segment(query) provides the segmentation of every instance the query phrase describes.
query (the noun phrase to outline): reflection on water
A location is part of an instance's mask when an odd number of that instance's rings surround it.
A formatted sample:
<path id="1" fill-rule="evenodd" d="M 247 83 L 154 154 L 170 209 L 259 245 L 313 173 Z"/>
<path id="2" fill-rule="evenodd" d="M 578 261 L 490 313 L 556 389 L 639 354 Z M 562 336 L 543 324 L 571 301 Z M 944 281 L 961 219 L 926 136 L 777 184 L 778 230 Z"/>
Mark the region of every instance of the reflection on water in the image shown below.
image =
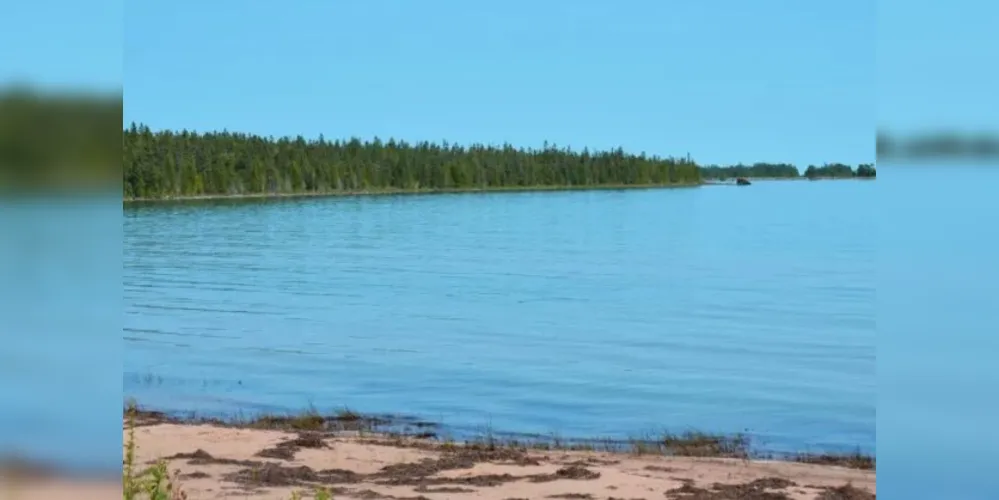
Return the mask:
<path id="1" fill-rule="evenodd" d="M 124 226 L 125 394 L 166 410 L 213 412 L 349 407 L 367 412 L 411 414 L 458 428 L 485 426 L 514 432 L 625 438 L 656 430 L 696 428 L 724 432 L 751 431 L 768 450 L 875 449 L 875 364 L 876 226 L 871 217 L 875 182 L 758 182 L 749 189 L 712 188 L 660 190 L 295 199 L 272 201 L 147 205 L 126 208 Z"/>

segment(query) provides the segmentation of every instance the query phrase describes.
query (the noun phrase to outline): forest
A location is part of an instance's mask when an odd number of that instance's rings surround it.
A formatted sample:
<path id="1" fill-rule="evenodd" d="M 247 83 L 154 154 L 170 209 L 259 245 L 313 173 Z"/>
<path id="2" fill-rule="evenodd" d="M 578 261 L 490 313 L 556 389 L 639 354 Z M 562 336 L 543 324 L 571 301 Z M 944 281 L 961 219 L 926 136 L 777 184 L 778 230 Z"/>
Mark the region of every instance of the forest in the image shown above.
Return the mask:
<path id="1" fill-rule="evenodd" d="M 841 163 L 831 163 L 820 166 L 809 165 L 802 174 L 794 165 L 783 163 L 756 163 L 752 165 L 737 165 L 722 167 L 713 165 L 700 168 L 702 178 L 709 180 L 724 180 L 742 177 L 751 178 L 791 179 L 796 178 L 819 179 L 863 178 L 876 178 L 876 167 L 872 164 L 860 164 L 856 169 Z"/>
<path id="2" fill-rule="evenodd" d="M 729 166 L 719 166 L 713 165 L 700 168 L 703 179 L 720 180 L 726 180 L 740 177 L 767 178 L 796 178 L 801 176 L 800 172 L 794 165 L 788 164 L 756 163 L 752 165 L 744 165 L 740 164 Z"/>
<path id="3" fill-rule="evenodd" d="M 803 176 L 810 179 L 831 178 L 849 178 L 853 177 L 862 178 L 872 178 L 876 177 L 876 167 L 872 164 L 860 164 L 855 171 L 848 165 L 837 163 L 823 165 L 822 167 L 810 166 L 804 171 Z"/>
<path id="4" fill-rule="evenodd" d="M 540 149 L 518 149 L 511 146 L 456 145 L 373 140 L 364 142 L 358 139 L 328 141 L 323 138 L 307 141 L 301 137 L 273 139 L 230 132 L 197 134 L 188 132 L 152 131 L 146 126 L 132 125 L 123 135 L 123 188 L 125 197 L 146 198 L 216 194 L 327 192 L 446 190 L 531 187 L 584 187 L 588 186 L 697 184 L 700 180 L 699 168 L 688 158 L 664 158 L 625 154 L 621 149 L 601 152 L 575 151 L 548 145 Z"/>
<path id="5" fill-rule="evenodd" d="M 151 131 L 148 126 L 133 124 L 123 131 L 122 169 L 123 195 L 127 200 L 214 195 L 421 191 L 638 186 L 697 185 L 705 179 L 722 179 L 738 177 L 801 177 L 794 165 L 757 163 L 751 166 L 699 167 L 692 159 L 628 154 L 620 148 L 608 151 L 576 151 L 547 144 L 539 149 L 516 148 L 510 145 L 495 146 L 421 142 L 413 144 L 394 140 L 337 140 L 293 138 L 272 138 L 229 132 Z M 811 173 L 823 178 L 843 176 L 838 167 L 826 165 Z M 847 166 L 851 176 L 856 173 Z"/>

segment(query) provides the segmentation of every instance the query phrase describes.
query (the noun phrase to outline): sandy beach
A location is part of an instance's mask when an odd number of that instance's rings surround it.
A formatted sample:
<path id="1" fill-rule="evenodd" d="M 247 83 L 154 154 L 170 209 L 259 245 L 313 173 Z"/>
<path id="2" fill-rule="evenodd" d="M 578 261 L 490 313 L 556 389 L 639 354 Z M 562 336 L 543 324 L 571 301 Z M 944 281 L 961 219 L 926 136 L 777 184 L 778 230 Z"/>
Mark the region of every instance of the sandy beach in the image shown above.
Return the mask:
<path id="1" fill-rule="evenodd" d="M 160 463 L 165 464 L 175 496 L 169 500 L 203 500 L 224 499 L 281 500 L 316 498 L 317 489 L 324 489 L 337 499 L 394 500 L 494 499 L 499 500 L 560 498 L 614 500 L 657 499 L 698 500 L 866 500 L 876 498 L 876 474 L 872 463 L 821 464 L 779 460 L 676 456 L 649 453 L 535 449 L 518 445 L 475 442 L 460 444 L 434 439 L 358 431 L 326 431 L 261 428 L 258 421 L 244 424 L 189 422 L 154 418 L 123 421 L 123 443 L 134 443 L 132 466 L 138 473 Z M 123 486 L 117 481 L 72 480 L 52 475 L 26 475 L 0 471 L 0 497 L 27 500 L 58 498 L 89 500 L 116 498 Z M 271 422 L 284 426 L 295 420 Z"/>
<path id="2" fill-rule="evenodd" d="M 303 498 L 313 498 L 317 487 L 328 489 L 334 498 L 385 499 L 533 499 L 556 498 L 597 499 L 819 499 L 823 500 L 875 498 L 875 471 L 836 466 L 778 461 L 650 455 L 588 451 L 536 450 L 506 446 L 460 445 L 431 440 L 397 436 L 261 429 L 199 423 L 145 422 L 134 428 L 135 464 L 138 469 L 164 459 L 177 487 L 190 499 L 246 498 L 264 500 L 288 500 L 297 492 Z M 123 440 L 127 443 L 129 432 L 126 428 Z"/>

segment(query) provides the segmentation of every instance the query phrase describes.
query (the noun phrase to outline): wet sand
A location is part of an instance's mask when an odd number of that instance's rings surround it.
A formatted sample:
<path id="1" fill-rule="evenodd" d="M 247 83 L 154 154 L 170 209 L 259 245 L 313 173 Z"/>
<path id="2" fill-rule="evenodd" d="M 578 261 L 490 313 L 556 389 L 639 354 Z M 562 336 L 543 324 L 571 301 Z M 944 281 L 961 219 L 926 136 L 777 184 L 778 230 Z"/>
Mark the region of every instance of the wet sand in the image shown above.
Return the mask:
<path id="1" fill-rule="evenodd" d="M 517 498 L 638 499 L 819 499 L 823 500 L 875 498 L 875 471 L 833 466 L 789 462 L 715 458 L 672 457 L 623 453 L 519 449 L 508 447 L 450 445 L 436 441 L 372 434 L 337 434 L 242 428 L 215 425 L 160 422 L 134 428 L 137 468 L 165 458 L 178 486 L 189 500 L 235 498 L 286 500 L 296 491 L 311 499 L 317 486 L 326 487 L 336 498 L 383 499 L 513 499 Z"/>

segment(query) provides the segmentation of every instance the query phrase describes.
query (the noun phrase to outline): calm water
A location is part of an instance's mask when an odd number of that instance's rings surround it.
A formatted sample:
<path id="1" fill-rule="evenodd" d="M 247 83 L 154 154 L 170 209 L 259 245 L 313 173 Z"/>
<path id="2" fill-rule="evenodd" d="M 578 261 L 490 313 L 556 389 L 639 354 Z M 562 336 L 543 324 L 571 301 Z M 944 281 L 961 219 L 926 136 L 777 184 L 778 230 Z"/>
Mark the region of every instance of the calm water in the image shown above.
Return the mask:
<path id="1" fill-rule="evenodd" d="M 748 188 L 718 186 L 695 189 L 301 199 L 264 202 L 185 204 L 126 208 L 124 223 L 124 392 L 146 404 L 170 410 L 216 412 L 350 407 L 361 411 L 411 414 L 463 429 L 491 429 L 579 437 L 634 437 L 666 428 L 736 432 L 748 430 L 769 450 L 875 449 L 878 224 L 874 218 L 876 182 L 759 182 Z"/>
<path id="2" fill-rule="evenodd" d="M 879 178 L 879 194 L 878 361 L 878 492 L 884 498 L 917 499 L 999 499 L 999 476 L 995 475 L 999 432 L 999 315 L 999 200 L 999 170 L 990 165 L 966 166 L 945 165 L 921 166 L 893 165 Z"/>

